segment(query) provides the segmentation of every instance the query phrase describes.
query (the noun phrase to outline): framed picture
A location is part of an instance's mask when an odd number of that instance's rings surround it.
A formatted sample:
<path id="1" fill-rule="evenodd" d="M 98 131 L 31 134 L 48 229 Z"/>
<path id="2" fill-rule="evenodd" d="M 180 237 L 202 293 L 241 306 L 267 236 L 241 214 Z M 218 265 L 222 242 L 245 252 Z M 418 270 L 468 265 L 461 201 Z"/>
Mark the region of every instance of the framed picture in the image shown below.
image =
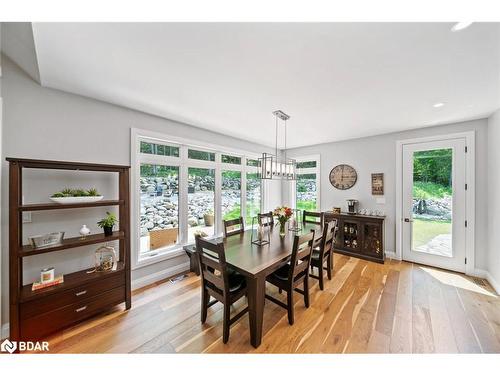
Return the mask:
<path id="1" fill-rule="evenodd" d="M 372 187 L 372 195 L 384 195 L 384 178 L 383 180 L 384 174 L 382 173 L 372 173 L 371 177 Z"/>

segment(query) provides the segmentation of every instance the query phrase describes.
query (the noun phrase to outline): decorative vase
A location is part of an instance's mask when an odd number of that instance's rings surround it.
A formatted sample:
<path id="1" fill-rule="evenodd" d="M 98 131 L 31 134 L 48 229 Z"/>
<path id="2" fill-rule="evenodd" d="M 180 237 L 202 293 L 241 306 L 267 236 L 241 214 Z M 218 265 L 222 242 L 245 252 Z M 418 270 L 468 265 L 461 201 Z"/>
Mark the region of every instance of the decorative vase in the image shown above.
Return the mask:
<path id="1" fill-rule="evenodd" d="M 82 225 L 82 226 L 79 232 L 83 238 L 90 234 L 91 232 L 89 228 L 85 225 Z"/>
<path id="2" fill-rule="evenodd" d="M 286 222 L 280 222 L 280 231 L 279 233 L 281 237 L 285 237 L 285 226 Z"/>

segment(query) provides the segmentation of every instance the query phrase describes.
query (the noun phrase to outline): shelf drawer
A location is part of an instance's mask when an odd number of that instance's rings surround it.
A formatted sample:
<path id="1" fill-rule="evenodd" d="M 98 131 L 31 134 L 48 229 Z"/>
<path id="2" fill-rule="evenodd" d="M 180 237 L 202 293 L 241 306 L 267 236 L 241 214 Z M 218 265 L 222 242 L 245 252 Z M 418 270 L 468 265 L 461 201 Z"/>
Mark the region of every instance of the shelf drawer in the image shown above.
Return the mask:
<path id="1" fill-rule="evenodd" d="M 97 280 L 83 285 L 79 287 L 67 290 L 26 302 L 20 304 L 20 316 L 22 320 L 38 315 L 52 311 L 71 304 L 77 303 L 123 285 L 125 284 L 125 278 L 123 273 L 114 275 L 101 280 Z"/>
<path id="2" fill-rule="evenodd" d="M 98 295 L 58 309 L 26 319 L 21 322 L 21 335 L 22 339 L 31 341 L 43 337 L 97 313 L 103 310 L 125 301 L 125 286 L 121 286 Z"/>

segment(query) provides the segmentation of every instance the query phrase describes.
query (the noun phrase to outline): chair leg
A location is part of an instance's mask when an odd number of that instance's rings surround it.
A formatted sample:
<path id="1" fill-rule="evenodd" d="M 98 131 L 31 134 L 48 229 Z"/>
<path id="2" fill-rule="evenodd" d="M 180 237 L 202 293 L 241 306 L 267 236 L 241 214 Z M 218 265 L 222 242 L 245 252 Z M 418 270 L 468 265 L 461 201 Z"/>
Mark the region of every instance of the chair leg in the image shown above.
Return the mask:
<path id="1" fill-rule="evenodd" d="M 230 306 L 228 303 L 224 305 L 223 322 L 223 343 L 225 344 L 228 342 L 230 329 Z"/>
<path id="2" fill-rule="evenodd" d="M 206 322 L 208 305 L 210 296 L 209 295 L 204 287 L 202 287 L 201 306 L 201 322 L 204 323 Z"/>
<path id="3" fill-rule="evenodd" d="M 294 324 L 294 314 L 293 291 L 293 285 L 289 291 L 287 291 L 287 300 L 288 318 L 289 324 L 292 325 Z"/>
<path id="4" fill-rule="evenodd" d="M 279 289 L 279 294 L 283 293 L 282 292 L 282 289 L 280 287 Z"/>
<path id="5" fill-rule="evenodd" d="M 309 306 L 309 278 L 307 274 L 304 279 L 304 300 L 305 307 L 308 308 Z M 320 278 L 320 284 L 322 280 Z"/>
<path id="6" fill-rule="evenodd" d="M 320 267 L 318 267 L 318 271 L 319 281 L 320 290 L 324 290 L 323 273 L 323 265 L 321 262 Z"/>
<path id="7" fill-rule="evenodd" d="M 327 275 L 329 280 L 333 279 L 332 278 L 333 260 L 333 255 L 331 252 L 328 257 L 327 266 Z"/>

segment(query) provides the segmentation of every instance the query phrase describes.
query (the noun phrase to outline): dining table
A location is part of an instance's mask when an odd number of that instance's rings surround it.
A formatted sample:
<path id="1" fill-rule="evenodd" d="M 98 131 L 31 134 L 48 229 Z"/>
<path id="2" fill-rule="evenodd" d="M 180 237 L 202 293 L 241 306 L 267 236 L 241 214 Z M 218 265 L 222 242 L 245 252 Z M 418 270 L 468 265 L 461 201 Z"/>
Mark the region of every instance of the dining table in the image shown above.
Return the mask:
<path id="1" fill-rule="evenodd" d="M 309 233 L 311 229 L 315 231 L 315 238 L 319 238 L 322 234 L 320 223 L 302 223 L 296 231 L 286 230 L 284 237 L 280 236 L 279 226 L 269 227 L 269 243 L 262 245 L 252 243 L 256 238 L 256 229 L 250 229 L 238 234 L 218 239 L 224 243 L 226 262 L 230 267 L 245 276 L 247 284 L 247 294 L 249 313 L 250 341 L 252 346 L 256 348 L 261 344 L 262 338 L 264 309 L 265 303 L 266 277 L 287 263 L 291 258 L 294 236 Z"/>

